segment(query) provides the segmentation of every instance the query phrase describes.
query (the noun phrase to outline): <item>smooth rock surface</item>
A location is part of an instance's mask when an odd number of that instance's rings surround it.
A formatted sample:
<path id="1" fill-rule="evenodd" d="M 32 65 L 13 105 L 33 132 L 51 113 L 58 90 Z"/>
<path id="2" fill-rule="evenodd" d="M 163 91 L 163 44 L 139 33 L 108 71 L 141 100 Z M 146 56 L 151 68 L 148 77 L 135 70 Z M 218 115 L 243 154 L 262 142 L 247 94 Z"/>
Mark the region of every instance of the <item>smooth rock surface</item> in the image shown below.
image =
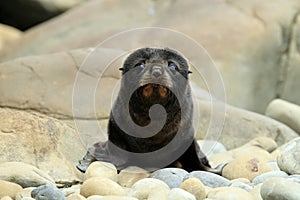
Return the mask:
<path id="1" fill-rule="evenodd" d="M 31 197 L 37 200 L 42 200 L 46 199 L 51 200 L 66 200 L 65 196 L 63 194 L 56 186 L 52 185 L 43 185 L 36 188 L 37 189 L 32 190 L 31 195 Z"/>
<path id="2" fill-rule="evenodd" d="M 300 164 L 299 160 L 300 156 L 300 137 L 296 138 L 297 139 L 292 140 L 286 144 L 284 148 L 278 153 L 277 160 L 278 165 L 281 170 L 284 171 L 289 174 L 299 174 L 300 172 Z"/>
<path id="3" fill-rule="evenodd" d="M 254 186 L 254 188 L 250 191 L 250 195 L 251 193 L 255 199 L 256 200 L 263 200 L 260 193 L 262 184 L 262 183 Z"/>
<path id="4" fill-rule="evenodd" d="M 13 199 L 15 199 L 16 196 L 18 192 L 19 192 L 23 189 L 20 185 L 6 181 L 0 180 L 0 198 L 7 196 L 8 196 Z"/>
<path id="5" fill-rule="evenodd" d="M 264 182 L 268 179 L 274 177 L 276 177 L 287 178 L 288 176 L 289 175 L 282 171 L 269 171 L 271 172 L 267 172 L 260 175 L 254 178 L 252 182 L 256 185 Z"/>
<path id="6" fill-rule="evenodd" d="M 4 163 L 0 163 L 0 179 L 8 181 L 17 183 L 23 187 L 35 187 L 46 184 L 54 184 L 54 180 L 46 173 L 39 169 L 31 165 L 25 163 L 19 162 L 8 162 Z"/>
<path id="7" fill-rule="evenodd" d="M 149 178 L 153 178 L 158 179 L 166 183 L 171 189 L 174 188 L 178 188 L 183 181 L 183 180 L 189 173 L 186 171 L 182 169 L 176 168 L 163 168 L 165 169 L 160 169 L 150 174 Z"/>
<path id="8" fill-rule="evenodd" d="M 197 140 L 197 142 L 202 150 L 205 151 L 206 149 L 206 153 L 205 154 L 208 158 L 215 154 L 221 153 L 222 152 L 226 152 L 226 147 L 224 145 L 217 141 L 207 140 Z"/>
<path id="9" fill-rule="evenodd" d="M 231 185 L 231 182 L 227 179 L 223 177 L 209 172 L 203 171 L 194 171 L 190 173 L 185 177 L 185 180 L 191 178 L 196 178 L 200 180 L 204 185 L 212 188 L 228 186 Z"/>
<path id="10" fill-rule="evenodd" d="M 233 187 L 219 187 L 221 188 L 216 188 L 212 190 L 207 194 L 207 198 L 210 199 L 227 200 L 235 199 L 240 200 L 240 199 L 247 200 L 254 200 L 253 196 L 249 193 L 244 190 L 244 189 Z"/>
<path id="11" fill-rule="evenodd" d="M 16 200 L 22 200 L 24 198 L 31 198 L 31 194 L 32 190 L 33 190 L 37 187 L 27 187 L 29 188 L 25 188 L 17 193 L 16 198 Z"/>
<path id="12" fill-rule="evenodd" d="M 75 130 L 67 125 L 53 118 L 37 113 L 32 113 L 4 108 L 0 108 L 0 163 L 11 162 L 23 162 L 38 167 L 40 170 L 35 171 L 35 169 L 31 168 L 23 170 L 30 172 L 28 175 L 37 177 L 39 179 L 46 179 L 44 174 L 48 174 L 55 182 L 72 182 L 81 180 L 80 175 L 74 166 L 76 165 L 78 161 L 86 151 L 82 145 L 79 137 Z M 18 174 L 22 174 L 21 169 L 15 169 Z M 2 169 L 5 170 L 7 175 L 12 174 L 6 169 Z M 42 177 L 38 173 L 43 170 Z M 0 83 L 0 89 L 2 86 Z M 10 167 L 14 167 L 11 164 Z"/>
<path id="13" fill-rule="evenodd" d="M 40 26 L 34 28 L 27 32 L 23 38 L 22 43 L 18 43 L 6 50 L 2 59 L 10 59 L 23 56 L 62 51 L 77 48 L 95 46 L 114 34 L 134 27 L 165 27 L 174 29 L 188 35 L 205 47 L 217 65 L 223 78 L 225 87 L 230 89 L 226 90 L 228 100 L 230 104 L 250 110 L 263 112 L 270 101 L 276 96 L 299 103 L 299 96 L 297 92 L 299 81 L 299 58 L 297 45 L 299 32 L 298 7 L 298 0 L 283 1 L 279 0 L 271 1 L 246 1 L 234 0 L 229 2 L 216 0 L 210 1 L 168 1 L 163 3 L 154 1 L 141 2 L 137 0 L 126 4 L 120 0 L 112 2 L 108 0 L 104 1 L 88 1 L 80 7 L 73 9 L 69 12 Z M 139 41 L 147 41 L 147 37 L 140 40 L 129 41 L 129 45 L 146 46 Z M 132 7 L 136 7 L 133 20 L 127 20 L 132 13 Z M 192 62 L 199 56 L 190 56 Z M 182 10 L 190 10 L 179 15 Z M 186 46 L 179 42 L 178 46 L 182 47 Z M 178 43 L 177 39 L 173 43 Z"/>
<path id="14" fill-rule="evenodd" d="M 137 199 L 132 197 L 120 196 L 94 196 L 96 195 L 89 197 L 88 200 L 139 200 Z"/>
<path id="15" fill-rule="evenodd" d="M 168 198 L 167 196 L 167 200 L 196 200 L 195 196 L 184 190 L 179 188 L 173 188 L 169 193 Z"/>
<path id="16" fill-rule="evenodd" d="M 300 184 L 283 178 L 270 178 L 263 183 L 261 187 L 261 195 L 264 200 L 284 199 L 289 200 L 299 200 L 300 198 L 300 192 L 299 194 L 300 188 Z"/>
<path id="17" fill-rule="evenodd" d="M 300 117 L 299 119 L 300 113 L 300 106 L 284 100 L 280 99 L 275 99 L 269 104 L 266 110 L 266 115 L 287 125 L 294 130 L 299 133 L 300 133 Z"/>
<path id="18" fill-rule="evenodd" d="M 205 188 L 203 184 L 199 179 L 195 178 L 191 178 L 186 180 L 180 185 L 180 188 L 194 195 L 196 199 L 197 200 L 203 200 L 206 196 L 206 192 Z"/>
<path id="19" fill-rule="evenodd" d="M 92 163 L 91 163 L 88 168 L 86 172 L 85 173 L 85 179 L 88 179 L 93 177 L 97 177 L 108 178 L 116 182 L 117 180 L 117 170 L 115 166 L 113 164 L 105 162 L 97 161 Z"/>
<path id="20" fill-rule="evenodd" d="M 85 200 L 87 199 L 83 196 L 79 194 L 72 194 L 68 196 L 67 195 L 67 200 Z"/>
<path id="21" fill-rule="evenodd" d="M 242 182 L 236 181 L 232 183 L 230 187 L 235 187 L 243 189 L 248 192 L 249 192 L 254 188 L 249 184 L 244 183 Z"/>
<path id="22" fill-rule="evenodd" d="M 300 175 L 292 175 L 288 177 L 288 179 L 298 183 L 300 184 Z"/>
<path id="23" fill-rule="evenodd" d="M 111 195 L 116 195 L 121 196 L 125 194 L 125 192 L 122 187 L 115 182 L 107 178 L 94 177 L 84 181 L 84 182 L 80 190 L 80 194 L 87 198 L 88 197 L 94 195 L 104 195 L 102 196 Z"/>
<path id="24" fill-rule="evenodd" d="M 21 37 L 22 33 L 22 32 L 12 27 L 2 24 L 0 24 L 0 51 L 6 46 L 13 42 L 17 40 Z"/>
<path id="25" fill-rule="evenodd" d="M 231 180 L 233 179 L 240 178 L 246 178 L 250 180 L 251 181 L 257 176 L 264 173 L 271 171 L 272 169 L 268 166 L 266 161 L 262 158 L 262 159 L 255 154 L 251 155 L 252 154 L 248 155 L 247 155 L 239 157 L 229 163 L 228 164 L 228 165 L 224 167 L 222 174 L 225 177 Z"/>
<path id="26" fill-rule="evenodd" d="M 130 192 L 129 191 L 129 196 L 134 197 L 138 199 L 147 199 L 150 195 L 151 197 L 151 193 L 156 192 L 154 191 L 158 189 L 165 190 L 170 190 L 169 186 L 167 184 L 160 180 L 152 178 L 146 178 L 138 181 L 133 185 Z"/>
<path id="27" fill-rule="evenodd" d="M 118 177 L 118 183 L 123 187 L 130 187 L 139 180 L 144 179 L 142 178 L 147 178 L 149 175 L 149 173 L 145 170 L 138 167 L 129 167 L 125 169 L 124 169 L 119 173 L 117 179 Z"/>

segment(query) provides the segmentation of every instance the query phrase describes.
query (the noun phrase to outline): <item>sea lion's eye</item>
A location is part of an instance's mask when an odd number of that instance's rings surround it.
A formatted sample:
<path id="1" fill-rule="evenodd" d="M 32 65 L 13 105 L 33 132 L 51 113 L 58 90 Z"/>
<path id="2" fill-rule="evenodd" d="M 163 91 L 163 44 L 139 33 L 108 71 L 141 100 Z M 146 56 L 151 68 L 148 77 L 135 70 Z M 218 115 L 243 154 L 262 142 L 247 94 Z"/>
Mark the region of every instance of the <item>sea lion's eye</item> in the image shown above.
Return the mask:
<path id="1" fill-rule="evenodd" d="M 178 71 L 178 66 L 173 62 L 168 62 L 168 66 L 171 71 Z"/>
<path id="2" fill-rule="evenodd" d="M 141 61 L 134 66 L 137 67 L 144 69 L 145 67 L 145 61 Z"/>

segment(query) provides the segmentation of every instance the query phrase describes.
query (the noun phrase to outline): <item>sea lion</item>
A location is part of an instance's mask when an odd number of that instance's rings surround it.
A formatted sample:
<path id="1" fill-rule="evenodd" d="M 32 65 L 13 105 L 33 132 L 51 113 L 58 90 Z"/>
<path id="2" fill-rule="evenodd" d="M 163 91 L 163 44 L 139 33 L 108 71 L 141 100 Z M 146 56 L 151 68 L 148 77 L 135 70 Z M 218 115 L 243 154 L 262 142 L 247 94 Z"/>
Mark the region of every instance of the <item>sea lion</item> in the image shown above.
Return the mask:
<path id="1" fill-rule="evenodd" d="M 120 69 L 122 72 L 121 87 L 111 112 L 108 127 L 108 141 L 96 143 L 87 153 L 77 166 L 80 171 L 85 172 L 90 163 L 97 160 L 110 162 L 116 165 L 118 169 L 133 165 L 137 165 L 144 168 L 167 167 L 177 167 L 182 168 L 188 171 L 200 170 L 209 171 L 214 173 L 221 174 L 223 166 L 213 169 L 194 138 L 194 130 L 192 124 L 193 108 L 193 104 L 189 80 L 189 65 L 186 58 L 175 50 L 168 48 L 152 48 L 149 47 L 136 50 L 127 57 Z M 161 105 L 165 111 L 163 114 L 160 110 L 153 111 L 151 117 L 151 109 L 155 105 Z M 155 158 L 147 159 L 146 154 L 162 150 Z M 162 121 L 164 122 L 163 126 L 156 130 Z M 137 154 L 145 154 L 146 157 L 138 157 Z"/>

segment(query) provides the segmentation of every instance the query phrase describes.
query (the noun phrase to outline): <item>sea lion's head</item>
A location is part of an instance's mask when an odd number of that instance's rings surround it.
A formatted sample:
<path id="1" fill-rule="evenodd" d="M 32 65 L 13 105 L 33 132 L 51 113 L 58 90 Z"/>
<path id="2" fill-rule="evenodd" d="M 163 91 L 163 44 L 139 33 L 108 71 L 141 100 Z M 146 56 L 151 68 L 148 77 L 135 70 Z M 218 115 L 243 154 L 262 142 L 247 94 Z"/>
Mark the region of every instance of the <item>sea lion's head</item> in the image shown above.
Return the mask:
<path id="1" fill-rule="evenodd" d="M 166 48 L 142 48 L 137 50 L 136 50 L 129 55 L 124 62 L 123 67 L 121 68 L 123 76 L 123 82 L 122 84 L 124 88 L 129 87 L 137 87 L 135 94 L 142 98 L 144 102 L 159 103 L 163 104 L 164 102 L 168 102 L 174 94 L 172 91 L 176 90 L 179 92 L 183 92 L 188 88 L 187 82 L 189 71 L 189 66 L 187 61 L 181 54 L 176 51 L 172 49 Z M 125 74 L 128 76 L 124 76 Z"/>

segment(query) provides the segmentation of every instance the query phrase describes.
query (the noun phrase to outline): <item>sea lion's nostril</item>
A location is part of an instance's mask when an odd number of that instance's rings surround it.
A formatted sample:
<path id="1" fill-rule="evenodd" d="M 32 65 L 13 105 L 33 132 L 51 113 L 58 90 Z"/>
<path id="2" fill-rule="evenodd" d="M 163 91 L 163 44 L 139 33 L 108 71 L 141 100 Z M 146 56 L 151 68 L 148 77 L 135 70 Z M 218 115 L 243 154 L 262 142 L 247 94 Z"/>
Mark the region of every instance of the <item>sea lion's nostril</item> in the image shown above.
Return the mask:
<path id="1" fill-rule="evenodd" d="M 156 78 L 157 78 L 162 75 L 162 71 L 159 69 L 154 69 L 152 72 L 152 76 Z"/>

